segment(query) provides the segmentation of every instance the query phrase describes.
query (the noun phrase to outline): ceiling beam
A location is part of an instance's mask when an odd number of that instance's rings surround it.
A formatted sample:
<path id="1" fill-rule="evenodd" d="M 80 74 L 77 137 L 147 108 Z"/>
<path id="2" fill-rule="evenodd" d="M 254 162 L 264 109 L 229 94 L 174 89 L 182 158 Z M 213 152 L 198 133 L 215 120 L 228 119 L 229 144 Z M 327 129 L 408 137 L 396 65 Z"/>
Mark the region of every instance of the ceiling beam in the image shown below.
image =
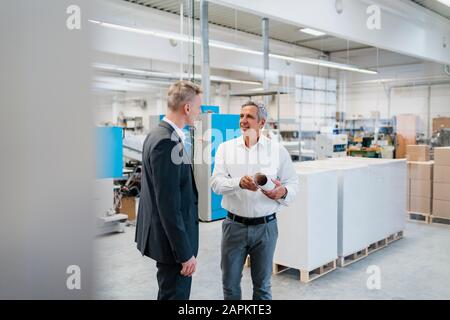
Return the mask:
<path id="1" fill-rule="evenodd" d="M 313 1 L 307 0 L 277 0 L 277 6 L 273 5 L 273 0 L 246 1 L 238 0 L 209 0 L 215 3 L 281 21 L 301 27 L 305 26 L 322 31 L 330 35 L 375 47 L 419 58 L 425 60 L 445 64 L 450 64 L 450 45 L 444 46 L 443 39 L 450 40 L 450 21 L 430 11 L 426 10 L 409 0 L 359 0 L 345 1 L 343 13 L 339 14 L 335 7 L 335 0 L 317 0 Z M 381 9 L 381 29 L 370 30 L 367 26 L 369 15 L 366 10 L 373 5 Z"/>

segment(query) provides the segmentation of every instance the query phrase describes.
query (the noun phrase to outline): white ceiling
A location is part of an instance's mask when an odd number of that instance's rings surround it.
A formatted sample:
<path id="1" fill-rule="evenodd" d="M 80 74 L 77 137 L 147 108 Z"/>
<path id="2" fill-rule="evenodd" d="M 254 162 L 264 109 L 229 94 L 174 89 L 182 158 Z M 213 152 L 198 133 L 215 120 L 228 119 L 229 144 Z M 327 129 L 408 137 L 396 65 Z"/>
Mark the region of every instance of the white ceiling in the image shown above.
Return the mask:
<path id="1" fill-rule="evenodd" d="M 418 4 L 423 7 L 436 13 L 448 19 L 450 19 L 450 7 L 447 6 L 443 4 L 436 0 L 410 0 L 413 2 Z"/>
<path id="2" fill-rule="evenodd" d="M 298 31 L 299 27 L 276 21 L 270 19 L 269 26 L 269 36 L 272 39 L 299 46 L 317 50 L 327 53 L 333 53 L 341 51 L 354 50 L 370 47 L 363 44 L 349 41 L 330 36 L 317 37 L 308 35 Z M 262 35 L 261 20 L 262 17 L 249 13 L 240 11 L 213 3 L 209 3 L 209 22 L 212 24 L 239 31 L 260 36 Z M 179 15 L 181 2 L 185 5 L 185 10 L 193 4 L 194 17 L 198 22 L 200 15 L 200 5 L 198 1 L 181 0 L 123 0 L 125 1 Z M 436 0 L 409 0 L 419 5 L 425 10 L 430 10 L 450 20 L 450 8 Z"/>
<path id="3" fill-rule="evenodd" d="M 299 46 L 322 51 L 328 53 L 343 51 L 349 49 L 355 49 L 368 48 L 368 46 L 358 43 L 345 40 L 330 36 L 315 37 L 298 31 L 298 27 L 273 20 L 269 20 L 269 37 L 272 39 Z M 209 3 L 208 14 L 209 12 L 209 22 L 212 24 L 247 33 L 260 36 L 262 35 L 261 20 L 262 17 L 249 13 L 218 5 L 213 3 Z M 180 16 L 180 6 L 181 2 L 186 3 L 186 1 L 176 0 L 123 0 L 125 1 L 175 14 Z M 200 13 L 198 1 L 193 1 L 194 5 L 194 18 L 199 21 Z"/>

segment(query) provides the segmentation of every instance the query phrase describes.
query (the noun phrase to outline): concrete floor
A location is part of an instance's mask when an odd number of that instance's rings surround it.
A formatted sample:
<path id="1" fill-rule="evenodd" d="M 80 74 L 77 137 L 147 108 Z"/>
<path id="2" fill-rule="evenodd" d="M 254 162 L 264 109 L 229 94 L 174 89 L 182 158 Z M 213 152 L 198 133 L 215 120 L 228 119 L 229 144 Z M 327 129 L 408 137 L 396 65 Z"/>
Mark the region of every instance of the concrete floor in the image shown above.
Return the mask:
<path id="1" fill-rule="evenodd" d="M 298 281 L 299 273 L 293 270 L 272 277 L 273 298 L 277 300 L 328 299 L 450 299 L 450 226 L 430 225 L 408 222 L 404 238 L 358 262 L 344 268 L 340 268 L 308 284 L 303 284 Z M 154 261 L 140 255 L 135 246 L 134 239 L 134 227 L 127 227 L 125 233 L 107 235 L 96 238 L 96 299 L 155 299 L 157 295 L 156 268 Z M 200 224 L 200 238 L 201 244 L 198 259 L 198 268 L 193 280 L 191 299 L 198 300 L 223 300 L 221 282 L 220 259 L 221 221 L 217 222 Z M 370 265 L 378 265 L 381 271 L 381 290 L 368 290 L 366 283 L 369 276 L 366 271 Z M 243 299 L 251 299 L 252 289 L 249 269 L 244 268 L 242 283 Z"/>

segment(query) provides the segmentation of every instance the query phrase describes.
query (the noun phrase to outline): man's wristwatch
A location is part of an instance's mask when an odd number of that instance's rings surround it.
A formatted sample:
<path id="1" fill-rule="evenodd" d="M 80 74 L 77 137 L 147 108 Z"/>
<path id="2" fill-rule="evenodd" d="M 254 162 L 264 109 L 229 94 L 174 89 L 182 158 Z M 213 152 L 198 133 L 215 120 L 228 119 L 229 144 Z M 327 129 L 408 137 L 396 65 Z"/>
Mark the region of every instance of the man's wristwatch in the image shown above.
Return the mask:
<path id="1" fill-rule="evenodd" d="M 285 187 L 286 192 L 285 193 L 285 194 L 280 198 L 284 200 L 285 199 L 286 199 L 288 193 L 288 189 Z"/>

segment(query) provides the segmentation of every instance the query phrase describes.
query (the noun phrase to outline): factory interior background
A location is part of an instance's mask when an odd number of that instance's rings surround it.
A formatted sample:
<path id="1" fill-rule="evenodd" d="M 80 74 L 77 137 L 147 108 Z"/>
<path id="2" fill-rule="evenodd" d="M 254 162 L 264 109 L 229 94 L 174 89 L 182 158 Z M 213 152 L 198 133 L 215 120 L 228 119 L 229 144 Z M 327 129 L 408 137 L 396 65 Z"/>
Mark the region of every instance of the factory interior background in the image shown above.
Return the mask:
<path id="1" fill-rule="evenodd" d="M 210 189 L 215 150 L 227 137 L 213 135 L 239 129 L 239 115 L 242 104 L 251 99 L 267 105 L 268 117 L 263 134 L 283 145 L 290 155 L 299 178 L 299 192 L 293 204 L 278 211 L 278 239 L 273 264 L 272 288 L 273 300 L 341 299 L 386 300 L 450 298 L 450 29 L 450 2 L 446 0 L 322 0 L 318 1 L 156 0 L 99 0 L 92 3 L 80 1 L 82 30 L 54 29 L 55 24 L 64 25 L 71 14 L 69 0 L 53 5 L 32 5 L 33 11 L 21 4 L 0 4 L 11 8 L 10 14 L 0 13 L 5 28 L 23 14 L 29 18 L 17 31 L 23 35 L 21 43 L 3 30 L 8 46 L 1 67 L 14 80 L 3 81 L 2 118 L 5 132 L 16 134 L 5 140 L 3 167 L 22 168 L 19 173 L 7 172 L 5 177 L 11 184 L 2 193 L 5 213 L 19 212 L 2 229 L 1 253 L 10 257 L 3 267 L 1 297 L 120 299 L 157 299 L 156 263 L 140 254 L 135 243 L 136 218 L 140 198 L 143 142 L 148 133 L 157 126 L 166 112 L 168 87 L 177 80 L 189 80 L 203 87 L 202 112 L 194 128 L 185 127 L 199 194 L 200 239 L 197 271 L 193 278 L 191 300 L 223 300 L 220 253 L 223 220 L 226 215 L 219 196 Z M 83 290 L 65 290 L 66 279 L 78 265 L 83 275 Z M 243 299 L 252 299 L 251 263 L 247 262 L 242 275 Z M 20 242 L 12 241 L 19 233 L 25 235 Z M 41 32 L 43 38 L 32 37 L 33 32 Z M 13 86 L 21 84 L 26 95 Z M 36 261 L 34 269 L 27 261 Z"/>

